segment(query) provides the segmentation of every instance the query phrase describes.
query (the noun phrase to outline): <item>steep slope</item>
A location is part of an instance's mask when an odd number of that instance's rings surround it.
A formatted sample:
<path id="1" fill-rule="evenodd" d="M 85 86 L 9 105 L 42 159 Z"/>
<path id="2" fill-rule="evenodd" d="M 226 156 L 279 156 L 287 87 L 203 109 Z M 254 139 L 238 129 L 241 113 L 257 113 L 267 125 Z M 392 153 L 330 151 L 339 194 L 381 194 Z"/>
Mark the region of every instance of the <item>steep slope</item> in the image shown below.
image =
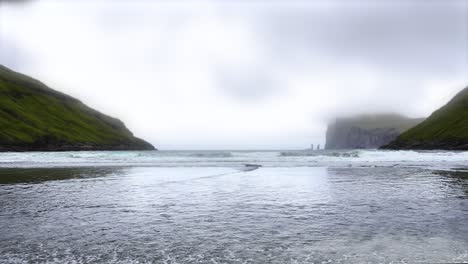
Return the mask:
<path id="1" fill-rule="evenodd" d="M 422 123 L 399 136 L 396 140 L 383 147 L 385 149 L 413 149 L 430 150 L 434 149 L 453 150 L 468 150 L 468 87 L 459 92 L 450 102 L 435 112 Z"/>
<path id="2" fill-rule="evenodd" d="M 75 98 L 49 88 L 42 83 L 27 76 L 20 74 L 0 65 L 0 151 L 57 151 L 80 150 L 148 150 L 155 149 L 152 145 L 138 138 L 134 137 L 120 120 L 110 117 L 90 108 Z"/>
<path id="3" fill-rule="evenodd" d="M 378 148 L 390 142 L 403 132 L 421 122 L 424 119 L 413 119 L 395 114 L 379 114 L 375 115 L 364 115 L 348 118 L 339 118 L 333 123 L 328 126 L 326 137 L 326 149 L 373 149 Z"/>

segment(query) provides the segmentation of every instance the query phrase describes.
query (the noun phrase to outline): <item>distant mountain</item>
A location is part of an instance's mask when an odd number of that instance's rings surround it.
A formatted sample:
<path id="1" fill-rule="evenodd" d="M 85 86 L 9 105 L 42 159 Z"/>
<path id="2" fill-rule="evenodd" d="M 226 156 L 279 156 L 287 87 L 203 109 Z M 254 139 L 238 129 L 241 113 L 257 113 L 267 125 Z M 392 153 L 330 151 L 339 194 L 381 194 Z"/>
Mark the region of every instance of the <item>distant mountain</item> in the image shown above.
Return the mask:
<path id="1" fill-rule="evenodd" d="M 387 144 L 399 136 L 403 132 L 423 121 L 423 118 L 412 119 L 398 114 L 378 114 L 374 115 L 363 115 L 347 118 L 339 118 L 333 123 L 328 126 L 326 137 L 326 149 L 375 149 Z"/>
<path id="2" fill-rule="evenodd" d="M 435 149 L 450 150 L 468 150 L 468 87 L 459 92 L 450 102 L 435 112 L 423 122 L 399 136 L 396 140 L 383 147 L 385 149 L 410 149 L 431 150 Z"/>
<path id="3" fill-rule="evenodd" d="M 134 137 L 121 121 L 103 114 L 87 106 L 75 98 L 49 88 L 42 83 L 29 77 L 13 71 L 0 64 L 0 151 L 61 151 L 84 150 L 153 150 L 153 146 L 141 139 Z"/>

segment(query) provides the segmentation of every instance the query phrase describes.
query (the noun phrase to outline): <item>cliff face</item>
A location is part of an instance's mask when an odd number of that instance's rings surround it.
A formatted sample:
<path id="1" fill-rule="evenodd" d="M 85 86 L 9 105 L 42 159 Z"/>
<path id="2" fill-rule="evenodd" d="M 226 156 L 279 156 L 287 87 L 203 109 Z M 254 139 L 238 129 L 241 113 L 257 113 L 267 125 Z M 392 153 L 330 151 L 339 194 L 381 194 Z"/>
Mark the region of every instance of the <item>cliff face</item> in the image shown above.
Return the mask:
<path id="1" fill-rule="evenodd" d="M 389 114 L 385 114 L 381 115 L 368 115 L 349 118 L 338 118 L 335 123 L 329 125 L 326 136 L 326 149 L 375 149 L 387 144 L 395 139 L 404 131 L 422 121 L 422 119 L 411 119 L 399 115 Z"/>
<path id="2" fill-rule="evenodd" d="M 395 129 L 375 129 L 369 130 L 356 127 L 338 124 L 339 125 L 333 125 L 328 127 L 326 138 L 326 149 L 374 149 L 389 143 L 396 138 L 401 133 Z"/>
<path id="3" fill-rule="evenodd" d="M 121 121 L 101 113 L 87 106 L 75 98 L 49 88 L 40 82 L 29 77 L 15 72 L 5 67 L 0 65 L 0 151 L 63 151 L 86 150 L 150 150 L 155 149 L 152 145 L 141 139 L 134 137 Z"/>
<path id="4" fill-rule="evenodd" d="M 444 150 L 468 150 L 468 87 L 459 92 L 450 102 L 435 112 L 423 122 L 402 134 L 394 141 L 382 148 L 386 149 L 408 149 L 431 150 L 439 149 Z"/>

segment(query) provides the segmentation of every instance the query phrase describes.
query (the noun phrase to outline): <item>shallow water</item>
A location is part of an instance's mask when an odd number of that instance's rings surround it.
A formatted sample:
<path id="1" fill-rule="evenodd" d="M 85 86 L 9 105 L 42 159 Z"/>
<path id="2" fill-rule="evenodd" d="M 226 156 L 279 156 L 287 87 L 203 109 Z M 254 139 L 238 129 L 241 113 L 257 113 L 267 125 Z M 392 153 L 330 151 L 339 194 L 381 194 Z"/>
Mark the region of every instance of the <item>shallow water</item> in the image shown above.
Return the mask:
<path id="1" fill-rule="evenodd" d="M 117 163 L 110 166 L 75 166 L 59 167 L 54 160 L 47 160 L 48 167 L 0 168 L 0 263 L 281 263 L 363 263 L 468 262 L 468 174 L 459 168 L 464 162 L 449 163 L 459 169 L 435 169 L 424 166 L 370 166 L 366 163 L 341 166 L 266 166 L 255 170 L 243 168 L 240 163 L 230 167 L 218 166 L 185 167 L 139 166 Z M 57 156 L 70 154 L 57 152 Z"/>

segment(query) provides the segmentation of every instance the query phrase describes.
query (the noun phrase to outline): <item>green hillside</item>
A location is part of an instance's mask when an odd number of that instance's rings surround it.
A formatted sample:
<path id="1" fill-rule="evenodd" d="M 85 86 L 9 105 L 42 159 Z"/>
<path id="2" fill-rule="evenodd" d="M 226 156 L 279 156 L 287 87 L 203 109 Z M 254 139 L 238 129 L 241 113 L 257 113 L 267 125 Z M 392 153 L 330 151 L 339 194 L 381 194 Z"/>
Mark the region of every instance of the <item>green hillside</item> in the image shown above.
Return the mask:
<path id="1" fill-rule="evenodd" d="M 152 145 L 138 138 L 134 137 L 120 120 L 110 117 L 90 108 L 74 98 L 49 88 L 42 83 L 27 76 L 20 74 L 0 65 L 0 151 L 13 151 L 84 150 L 140 150 L 155 149 Z"/>
<path id="2" fill-rule="evenodd" d="M 383 148 L 390 149 L 435 149 L 458 150 L 468 150 L 468 87 L 460 92 L 449 102 L 444 106 L 435 112 L 428 118 L 417 126 L 400 135 L 397 139 Z"/>

